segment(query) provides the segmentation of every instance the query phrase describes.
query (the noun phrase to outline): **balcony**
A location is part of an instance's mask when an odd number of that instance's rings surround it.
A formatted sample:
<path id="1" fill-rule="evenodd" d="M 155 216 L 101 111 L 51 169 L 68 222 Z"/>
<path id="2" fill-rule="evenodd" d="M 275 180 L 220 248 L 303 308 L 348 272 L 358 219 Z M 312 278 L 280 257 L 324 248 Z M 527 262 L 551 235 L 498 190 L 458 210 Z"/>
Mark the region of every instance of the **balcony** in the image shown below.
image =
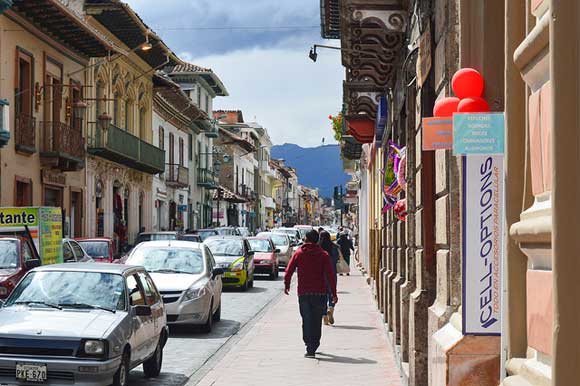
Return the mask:
<path id="1" fill-rule="evenodd" d="M 111 124 L 105 129 L 93 123 L 89 135 L 88 152 L 93 155 L 101 157 L 149 174 L 156 174 L 165 172 L 165 152 L 155 146 L 150 144 L 131 134 Z"/>
<path id="2" fill-rule="evenodd" d="M 214 124 L 212 124 L 212 127 L 208 130 L 204 132 L 205 136 L 209 138 L 218 138 L 219 136 L 218 126 Z"/>
<path id="3" fill-rule="evenodd" d="M 212 170 L 204 168 L 198 168 L 197 183 L 199 186 L 204 187 L 210 189 L 217 189 L 219 185 L 218 182 L 218 177 L 216 173 Z"/>
<path id="4" fill-rule="evenodd" d="M 35 134 L 36 132 L 36 122 L 35 118 L 29 115 L 19 113 L 16 118 L 15 129 L 15 145 L 16 151 L 23 153 L 32 154 L 36 152 Z"/>
<path id="5" fill-rule="evenodd" d="M 185 167 L 178 164 L 166 164 L 166 171 L 165 182 L 168 187 L 179 188 L 185 188 L 189 186 L 189 170 Z"/>
<path id="6" fill-rule="evenodd" d="M 42 165 L 59 169 L 63 171 L 75 171 L 82 170 L 85 166 L 85 144 L 81 130 L 73 128 L 61 122 L 44 121 L 40 123 L 40 133 L 41 137 L 40 142 L 40 157 Z"/>

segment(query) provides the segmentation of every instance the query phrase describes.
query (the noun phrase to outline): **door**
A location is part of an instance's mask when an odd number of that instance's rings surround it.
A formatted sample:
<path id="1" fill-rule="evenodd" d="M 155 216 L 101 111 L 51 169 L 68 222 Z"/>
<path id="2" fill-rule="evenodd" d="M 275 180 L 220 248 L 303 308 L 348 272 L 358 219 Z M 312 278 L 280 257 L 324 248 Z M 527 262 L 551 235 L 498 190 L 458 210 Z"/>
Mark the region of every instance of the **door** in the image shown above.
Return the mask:
<path id="1" fill-rule="evenodd" d="M 208 272 L 210 276 L 211 280 L 210 279 L 211 290 L 214 297 L 214 309 L 212 310 L 212 314 L 221 304 L 221 296 L 223 285 L 221 275 L 218 275 L 212 278 L 213 274 L 212 273 L 213 270 L 217 265 L 209 248 L 205 247 L 204 246 L 206 258 L 206 263 L 208 267 Z"/>
<path id="2" fill-rule="evenodd" d="M 83 233 L 82 230 L 82 204 L 81 193 L 72 191 L 71 194 L 71 206 L 70 223 L 71 229 L 70 233 L 72 238 L 81 237 Z"/>
<path id="3" fill-rule="evenodd" d="M 164 313 L 162 301 L 160 296 L 148 274 L 144 272 L 139 272 L 138 275 L 145 294 L 146 304 L 151 307 L 152 314 L 149 321 L 148 320 L 146 328 L 147 334 L 147 341 L 145 345 L 146 349 L 146 357 L 150 357 L 154 353 L 160 338 L 161 331 L 165 323 L 163 321 Z"/>
<path id="4" fill-rule="evenodd" d="M 134 274 L 127 277 L 126 282 L 129 297 L 130 307 L 130 312 L 132 316 L 132 332 L 131 337 L 129 340 L 132 348 L 131 359 L 132 366 L 133 365 L 140 363 L 147 358 L 148 352 L 148 346 L 147 348 L 149 327 L 151 322 L 151 316 L 137 316 L 135 312 L 135 306 L 146 306 L 146 300 L 144 291 L 139 282 L 138 276 Z"/>

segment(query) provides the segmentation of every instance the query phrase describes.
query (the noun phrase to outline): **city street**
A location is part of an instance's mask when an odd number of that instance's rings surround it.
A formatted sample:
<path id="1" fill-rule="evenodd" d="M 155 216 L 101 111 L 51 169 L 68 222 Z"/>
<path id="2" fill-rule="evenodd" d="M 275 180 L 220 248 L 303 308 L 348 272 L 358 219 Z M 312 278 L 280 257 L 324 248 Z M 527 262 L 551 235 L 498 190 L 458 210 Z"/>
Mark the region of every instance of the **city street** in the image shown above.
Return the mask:
<path id="1" fill-rule="evenodd" d="M 163 369 L 160 377 L 148 380 L 144 377 L 140 367 L 131 372 L 129 386 L 135 385 L 176 386 L 185 384 L 191 376 L 197 371 L 236 334 L 261 311 L 266 308 L 282 293 L 283 286 L 282 275 L 276 281 L 271 281 L 264 277 L 257 276 L 254 287 L 246 292 L 228 289 L 222 295 L 222 320 L 215 324 L 212 333 L 206 334 L 191 328 L 172 328 L 170 338 L 164 350 L 164 358 Z"/>

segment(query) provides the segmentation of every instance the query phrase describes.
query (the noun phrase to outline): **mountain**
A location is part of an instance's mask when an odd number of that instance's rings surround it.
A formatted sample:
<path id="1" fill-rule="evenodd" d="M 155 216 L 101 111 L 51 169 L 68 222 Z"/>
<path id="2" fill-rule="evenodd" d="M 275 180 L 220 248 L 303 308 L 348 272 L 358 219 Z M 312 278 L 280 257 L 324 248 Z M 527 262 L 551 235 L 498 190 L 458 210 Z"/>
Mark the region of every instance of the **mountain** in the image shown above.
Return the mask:
<path id="1" fill-rule="evenodd" d="M 332 197 L 334 186 L 344 185 L 351 179 L 347 174 L 343 172 L 339 145 L 328 145 L 310 148 L 304 148 L 294 144 L 287 144 L 273 146 L 271 150 L 271 155 L 273 159 L 284 159 L 286 165 L 295 168 L 298 174 L 299 184 L 310 187 L 319 188 L 321 197 Z"/>

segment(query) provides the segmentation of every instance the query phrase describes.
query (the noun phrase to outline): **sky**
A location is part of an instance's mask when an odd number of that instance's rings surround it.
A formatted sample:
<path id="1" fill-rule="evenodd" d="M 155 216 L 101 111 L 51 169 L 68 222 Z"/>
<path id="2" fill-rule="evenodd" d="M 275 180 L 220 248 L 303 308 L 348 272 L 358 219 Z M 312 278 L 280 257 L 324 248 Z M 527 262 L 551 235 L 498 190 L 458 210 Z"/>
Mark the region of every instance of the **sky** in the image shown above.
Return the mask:
<path id="1" fill-rule="evenodd" d="M 266 127 L 274 144 L 294 143 L 304 147 L 320 146 L 324 137 L 326 144 L 335 143 L 328 114 L 336 115 L 340 110 L 342 103 L 342 82 L 345 73 L 340 60 L 340 52 L 335 50 L 319 50 L 317 63 L 312 62 L 308 57 L 310 46 L 316 44 L 339 45 L 339 41 L 321 40 L 320 29 L 319 0 L 162 0 L 125 0 L 180 58 L 204 67 L 209 67 L 218 75 L 228 90 L 230 97 L 217 97 L 214 101 L 214 109 L 242 110 L 245 121 L 256 121 Z"/>

